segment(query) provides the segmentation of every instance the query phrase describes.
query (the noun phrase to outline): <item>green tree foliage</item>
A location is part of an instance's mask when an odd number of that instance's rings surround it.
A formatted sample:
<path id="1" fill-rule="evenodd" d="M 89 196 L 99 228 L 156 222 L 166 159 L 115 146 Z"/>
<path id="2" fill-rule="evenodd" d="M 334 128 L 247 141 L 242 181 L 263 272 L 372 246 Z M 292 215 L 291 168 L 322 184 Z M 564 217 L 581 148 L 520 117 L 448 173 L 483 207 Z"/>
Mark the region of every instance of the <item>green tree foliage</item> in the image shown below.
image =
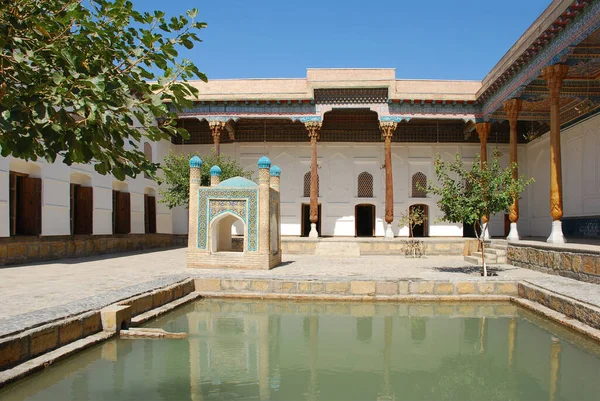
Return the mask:
<path id="1" fill-rule="evenodd" d="M 187 137 L 187 132 L 175 126 L 176 111 L 191 104 L 189 99 L 198 93 L 188 80 L 196 77 L 206 82 L 206 76 L 189 60 L 178 61 L 178 51 L 182 46 L 191 50 L 199 40 L 198 33 L 207 24 L 195 21 L 197 10 L 189 10 L 186 16 L 167 18 L 163 12 L 144 13 L 134 10 L 132 2 L 125 0 L 13 0 L 0 2 L 0 154 L 30 160 L 44 158 L 51 162 L 61 157 L 66 164 L 91 162 L 99 174 L 111 173 L 120 179 L 146 172 L 153 176 L 158 166 L 148 161 L 138 147 L 144 137 L 153 142 L 178 134 Z"/>
<path id="2" fill-rule="evenodd" d="M 194 156 L 198 156 L 204 161 L 201 170 L 201 186 L 210 186 L 210 168 L 215 165 L 219 166 L 222 170 L 221 181 L 238 176 L 250 179 L 252 178 L 252 171 L 245 170 L 238 162 L 228 157 L 221 155 L 217 156 L 214 152 L 207 156 L 202 156 L 198 153 L 184 155 L 171 152 L 165 158 L 164 163 L 161 167 L 164 177 L 161 182 L 167 185 L 165 189 L 162 185 L 159 191 L 163 198 L 160 202 L 166 204 L 170 209 L 175 207 L 184 205 L 187 209 L 189 201 L 189 179 L 190 173 L 189 160 Z"/>
<path id="3" fill-rule="evenodd" d="M 519 199 L 522 192 L 533 180 L 523 177 L 513 178 L 513 171 L 518 168 L 516 162 L 506 168 L 502 168 L 499 163 L 501 152 L 495 149 L 491 163 L 485 162 L 481 166 L 479 154 L 474 159 L 471 168 L 466 168 L 458 153 L 453 161 L 449 162 L 442 161 L 440 155 L 436 156 L 434 163 L 437 183 L 428 183 L 427 192 L 439 197 L 437 204 L 443 215 L 443 222 L 473 224 L 474 223 L 482 251 L 482 260 L 483 274 L 487 276 L 487 269 L 484 254 L 485 248 L 484 239 L 485 233 L 482 229 L 487 230 L 487 225 L 482 227 L 481 221 L 484 216 L 507 212 L 514 199 Z"/>

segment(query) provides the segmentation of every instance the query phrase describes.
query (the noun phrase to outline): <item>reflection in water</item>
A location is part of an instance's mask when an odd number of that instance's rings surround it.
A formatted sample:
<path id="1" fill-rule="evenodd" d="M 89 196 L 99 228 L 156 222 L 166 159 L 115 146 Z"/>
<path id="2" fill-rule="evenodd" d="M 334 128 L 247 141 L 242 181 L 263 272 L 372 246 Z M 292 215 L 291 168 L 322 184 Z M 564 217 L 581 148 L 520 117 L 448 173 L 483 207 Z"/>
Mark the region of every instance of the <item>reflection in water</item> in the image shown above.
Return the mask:
<path id="1" fill-rule="evenodd" d="M 456 400 L 595 400 L 600 388 L 600 354 L 590 345 L 585 348 L 577 347 L 552 325 L 539 326 L 521 316 L 514 307 L 503 305 L 493 308 L 486 304 L 485 314 L 472 305 L 463 310 L 460 306 L 445 306 L 448 316 L 439 316 L 435 307 L 424 305 L 378 305 L 367 308 L 363 305 L 320 303 L 237 302 L 215 300 L 199 302 L 185 307 L 152 323 L 152 327 L 162 327 L 170 331 L 188 330 L 189 338 L 181 340 L 117 340 L 108 342 L 65 361 L 0 392 L 0 400 L 190 400 L 195 401 L 226 400 Z"/>

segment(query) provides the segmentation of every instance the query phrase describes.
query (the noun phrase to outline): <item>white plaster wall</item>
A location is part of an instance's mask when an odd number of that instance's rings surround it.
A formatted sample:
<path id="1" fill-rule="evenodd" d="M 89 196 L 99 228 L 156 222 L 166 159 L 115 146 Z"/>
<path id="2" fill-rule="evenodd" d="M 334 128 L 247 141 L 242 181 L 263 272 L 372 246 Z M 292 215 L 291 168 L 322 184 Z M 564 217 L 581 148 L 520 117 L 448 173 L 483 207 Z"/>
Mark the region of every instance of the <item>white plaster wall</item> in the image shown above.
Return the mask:
<path id="1" fill-rule="evenodd" d="M 384 163 L 384 143 L 318 143 L 318 157 L 320 184 L 320 195 L 319 200 L 322 205 L 322 235 L 355 236 L 355 205 L 365 203 L 373 204 L 376 208 L 376 236 L 383 236 L 385 228 L 385 171 L 382 167 Z M 457 152 L 469 162 L 479 150 L 479 144 L 394 144 L 392 146 L 392 157 L 394 184 L 394 211 L 395 221 L 392 225 L 395 235 L 408 235 L 408 228 L 398 226 L 398 218 L 412 204 L 425 204 L 429 206 L 429 236 L 462 236 L 462 225 L 438 222 L 441 216 L 434 198 L 411 198 L 411 176 L 420 170 L 430 179 L 434 177 L 433 156 L 439 153 L 446 159 L 452 159 Z M 303 197 L 303 176 L 310 171 L 311 152 L 310 143 L 243 143 L 221 144 L 221 154 L 237 160 L 246 168 L 257 174 L 257 160 L 265 154 L 282 169 L 281 182 L 281 235 L 298 236 L 301 232 L 301 204 L 309 202 L 309 197 Z M 370 172 L 374 179 L 374 198 L 357 198 L 357 176 L 364 171 Z M 173 228 L 176 233 L 187 232 L 187 210 L 178 208 L 173 211 Z M 192 153 L 209 154 L 212 145 L 172 145 L 173 152 L 187 154 Z M 504 235 L 504 216 L 492 216 L 490 227 L 492 235 Z M 500 145 L 499 149 L 504 153 L 503 164 L 508 164 L 508 145 Z M 488 151 L 490 155 L 496 144 L 490 144 Z"/>
<path id="2" fill-rule="evenodd" d="M 600 147 L 600 114 L 562 131 L 561 136 L 561 146 L 563 189 L 563 209 L 564 217 L 577 216 L 589 216 L 600 215 Z M 524 193 L 520 206 L 519 230 L 522 235 L 547 237 L 551 230 L 552 219 L 550 215 L 549 190 L 550 175 L 549 171 L 550 161 L 550 145 L 549 132 L 527 144 L 523 157 L 519 155 L 520 165 L 520 172 L 534 178 L 535 182 Z"/>
<path id="3" fill-rule="evenodd" d="M 30 174 L 30 176 L 42 178 L 42 236 L 70 235 L 70 182 L 79 183 L 83 180 L 89 182 L 94 188 L 93 234 L 112 234 L 112 187 L 126 188 L 131 194 L 131 233 L 144 233 L 144 193 L 155 193 L 160 200 L 157 183 L 140 175 L 134 179 L 128 178 L 122 183 L 110 175 L 104 176 L 95 172 L 92 165 L 75 164 L 70 167 L 58 160 L 54 163 L 48 163 L 44 160 L 33 162 L 28 162 L 10 157 L 0 157 L 0 237 L 9 237 L 9 171 L 16 171 Z M 157 202 L 157 233 L 172 233 L 171 212 L 166 206 Z M 153 161 L 163 160 L 170 147 L 170 141 L 153 142 Z"/>

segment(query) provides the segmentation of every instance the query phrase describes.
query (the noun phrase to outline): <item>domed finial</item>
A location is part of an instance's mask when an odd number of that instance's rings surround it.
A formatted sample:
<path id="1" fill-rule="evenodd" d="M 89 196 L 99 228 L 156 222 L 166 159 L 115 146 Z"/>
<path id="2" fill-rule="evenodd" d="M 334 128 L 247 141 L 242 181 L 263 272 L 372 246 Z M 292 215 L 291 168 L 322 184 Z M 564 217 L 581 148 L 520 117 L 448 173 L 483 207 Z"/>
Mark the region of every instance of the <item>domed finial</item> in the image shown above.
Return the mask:
<path id="1" fill-rule="evenodd" d="M 190 159 L 189 164 L 190 168 L 201 168 L 203 164 L 203 163 L 200 157 L 196 156 L 194 156 Z"/>
<path id="2" fill-rule="evenodd" d="M 215 165 L 211 167 L 210 171 L 210 175 L 213 176 L 221 176 L 222 172 L 221 168 L 219 166 Z"/>
<path id="3" fill-rule="evenodd" d="M 268 169 L 271 167 L 271 163 L 270 159 L 265 156 L 262 156 L 258 161 L 258 165 L 259 169 Z"/>
<path id="4" fill-rule="evenodd" d="M 279 177 L 281 174 L 281 169 L 276 165 L 275 165 L 270 168 L 270 175 L 272 176 Z"/>

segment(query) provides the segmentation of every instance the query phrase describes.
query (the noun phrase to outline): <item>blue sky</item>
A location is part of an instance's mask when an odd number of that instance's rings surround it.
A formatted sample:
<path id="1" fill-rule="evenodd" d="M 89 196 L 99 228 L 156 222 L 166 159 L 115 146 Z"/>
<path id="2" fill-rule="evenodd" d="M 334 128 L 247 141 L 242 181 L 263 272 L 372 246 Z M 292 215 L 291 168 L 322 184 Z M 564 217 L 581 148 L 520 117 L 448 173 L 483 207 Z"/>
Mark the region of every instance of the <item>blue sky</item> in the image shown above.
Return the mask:
<path id="1" fill-rule="evenodd" d="M 227 78 L 306 77 L 306 68 L 370 68 L 377 67 L 396 68 L 396 78 L 419 79 L 482 79 L 513 44 L 550 3 L 550 0 L 420 0 L 305 0 L 301 1 L 279 0 L 170 0 L 132 0 L 138 10 L 162 9 L 169 15 L 181 14 L 191 8 L 199 9 L 199 20 L 207 22 L 208 27 L 200 33 L 203 42 L 191 51 L 182 52 L 183 57 L 191 59 L 212 79 Z"/>

